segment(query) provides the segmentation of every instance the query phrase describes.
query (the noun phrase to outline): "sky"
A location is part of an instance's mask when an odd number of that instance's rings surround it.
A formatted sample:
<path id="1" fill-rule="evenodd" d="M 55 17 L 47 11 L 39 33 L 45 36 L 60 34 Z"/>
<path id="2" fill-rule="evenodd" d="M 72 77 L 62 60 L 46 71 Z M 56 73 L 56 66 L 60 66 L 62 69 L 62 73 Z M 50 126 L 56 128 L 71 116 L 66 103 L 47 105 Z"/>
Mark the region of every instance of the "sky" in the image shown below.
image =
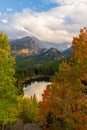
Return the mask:
<path id="1" fill-rule="evenodd" d="M 34 36 L 41 40 L 49 42 L 61 43 L 62 42 L 72 42 L 72 38 L 75 36 L 79 35 L 79 30 L 87 26 L 87 0 L 0 0 L 0 31 L 2 31 L 8 35 L 9 39 L 13 39 L 20 38 L 26 36 Z"/>

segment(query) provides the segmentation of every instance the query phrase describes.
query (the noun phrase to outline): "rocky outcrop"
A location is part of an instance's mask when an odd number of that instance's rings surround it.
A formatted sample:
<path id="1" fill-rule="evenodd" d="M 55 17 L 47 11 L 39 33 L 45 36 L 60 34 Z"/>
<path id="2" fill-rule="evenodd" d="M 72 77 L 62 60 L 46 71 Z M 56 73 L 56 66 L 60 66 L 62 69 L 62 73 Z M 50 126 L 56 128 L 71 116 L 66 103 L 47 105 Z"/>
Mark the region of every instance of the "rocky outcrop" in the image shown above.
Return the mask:
<path id="1" fill-rule="evenodd" d="M 18 121 L 13 125 L 6 125 L 4 128 L 4 130 L 42 130 L 41 125 L 40 123 L 26 123 L 25 125 L 21 119 L 20 121 Z"/>
<path id="2" fill-rule="evenodd" d="M 42 130 L 40 124 L 34 124 L 36 123 L 30 124 L 28 123 L 24 125 L 24 130 Z"/>

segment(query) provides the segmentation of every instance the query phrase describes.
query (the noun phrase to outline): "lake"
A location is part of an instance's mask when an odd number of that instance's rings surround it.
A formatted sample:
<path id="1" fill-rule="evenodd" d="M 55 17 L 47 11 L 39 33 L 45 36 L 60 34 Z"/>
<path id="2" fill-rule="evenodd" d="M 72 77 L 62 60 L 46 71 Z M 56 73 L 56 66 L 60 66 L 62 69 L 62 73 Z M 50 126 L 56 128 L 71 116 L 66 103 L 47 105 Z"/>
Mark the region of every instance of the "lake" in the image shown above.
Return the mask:
<path id="1" fill-rule="evenodd" d="M 42 99 L 42 95 L 44 91 L 45 90 L 47 85 L 52 84 L 48 81 L 33 81 L 35 82 L 31 82 L 31 84 L 26 85 L 26 88 L 24 85 L 23 89 L 24 93 L 24 97 L 31 97 L 32 96 L 33 98 L 34 94 L 35 94 L 38 101 L 41 101 Z"/>

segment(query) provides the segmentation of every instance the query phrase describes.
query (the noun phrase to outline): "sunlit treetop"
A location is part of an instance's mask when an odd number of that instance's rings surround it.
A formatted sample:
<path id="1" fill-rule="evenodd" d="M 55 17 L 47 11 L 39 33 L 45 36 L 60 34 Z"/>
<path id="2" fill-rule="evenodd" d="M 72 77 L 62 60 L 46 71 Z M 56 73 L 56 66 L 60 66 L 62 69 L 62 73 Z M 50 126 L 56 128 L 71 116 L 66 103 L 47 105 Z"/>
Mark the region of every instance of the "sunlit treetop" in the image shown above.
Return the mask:
<path id="1" fill-rule="evenodd" d="M 78 37 L 73 37 L 72 46 L 72 54 L 73 58 L 77 60 L 78 63 L 84 61 L 86 58 L 87 60 L 87 27 L 86 27 L 82 29 L 80 29 L 80 33 Z"/>

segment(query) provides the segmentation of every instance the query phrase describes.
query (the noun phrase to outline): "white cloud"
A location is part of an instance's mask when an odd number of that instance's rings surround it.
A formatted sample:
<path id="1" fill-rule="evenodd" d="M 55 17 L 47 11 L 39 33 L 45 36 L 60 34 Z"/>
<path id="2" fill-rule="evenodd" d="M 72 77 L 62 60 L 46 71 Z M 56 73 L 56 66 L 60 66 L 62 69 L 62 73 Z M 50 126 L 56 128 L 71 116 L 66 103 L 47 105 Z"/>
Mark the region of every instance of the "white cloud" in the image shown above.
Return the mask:
<path id="1" fill-rule="evenodd" d="M 1 22 L 5 24 L 8 22 L 6 19 L 2 19 L 2 21 Z"/>
<path id="2" fill-rule="evenodd" d="M 80 4 L 79 2 L 80 7 L 79 5 L 78 7 L 76 3 L 71 4 L 73 5 L 62 4 L 62 5 L 52 9 L 46 12 L 34 12 L 29 9 L 25 9 L 21 12 L 20 13 L 16 12 L 15 14 L 6 14 L 1 15 L 0 19 L 4 19 L 2 21 L 2 23 L 0 23 L 0 29 L 5 32 L 9 35 L 9 38 L 13 38 L 22 37 L 26 35 L 32 35 L 37 37 L 42 40 L 46 41 L 55 42 L 63 42 L 67 41 L 71 42 L 73 36 L 78 35 L 80 28 L 81 28 L 87 25 L 87 5 L 84 0 L 79 0 Z M 55 0 L 55 1 L 63 3 L 64 1 L 67 3 L 69 3 L 69 0 Z M 72 3 L 75 0 L 71 0 Z M 7 20 L 8 22 L 4 21 Z M 82 3 L 83 1 L 83 5 Z"/>
<path id="3" fill-rule="evenodd" d="M 10 12 L 14 10 L 11 8 L 7 8 L 7 12 Z"/>

